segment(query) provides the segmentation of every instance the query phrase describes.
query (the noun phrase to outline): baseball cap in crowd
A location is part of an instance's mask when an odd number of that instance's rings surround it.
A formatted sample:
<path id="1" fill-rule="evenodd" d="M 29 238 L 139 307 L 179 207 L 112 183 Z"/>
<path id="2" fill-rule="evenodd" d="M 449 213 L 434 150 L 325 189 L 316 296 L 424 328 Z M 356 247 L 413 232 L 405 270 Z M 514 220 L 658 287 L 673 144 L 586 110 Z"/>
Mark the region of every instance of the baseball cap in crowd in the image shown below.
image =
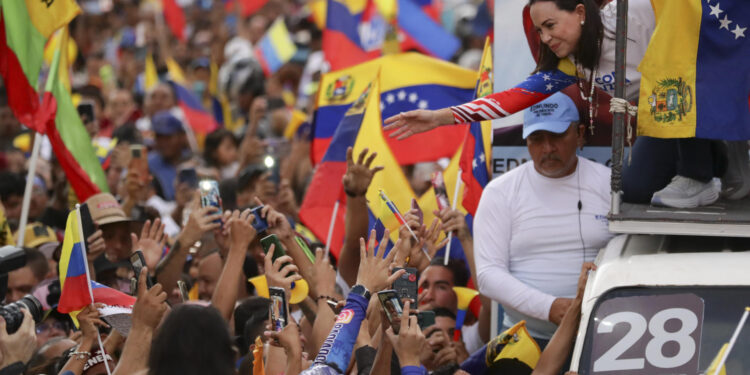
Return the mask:
<path id="1" fill-rule="evenodd" d="M 154 115 L 151 121 L 152 125 L 152 129 L 156 135 L 171 135 L 179 133 L 184 132 L 184 129 L 181 121 L 178 119 L 168 111 L 161 111 Z"/>
<path id="2" fill-rule="evenodd" d="M 523 138 L 525 139 L 532 133 L 539 130 L 547 131 L 560 134 L 566 131 L 572 122 L 576 122 L 580 121 L 578 110 L 574 102 L 565 94 L 558 92 L 541 102 L 531 106 L 524 111 Z"/>
<path id="3" fill-rule="evenodd" d="M 27 225 L 24 234 L 24 242 L 23 246 L 29 248 L 36 248 L 45 255 L 46 259 L 51 259 L 55 248 L 59 245 L 59 241 L 53 229 L 39 222 L 35 222 Z M 20 232 L 19 230 L 15 235 L 15 239 L 17 240 Z"/>
<path id="4" fill-rule="evenodd" d="M 86 202 L 88 205 L 93 221 L 98 225 L 102 225 L 120 222 L 128 222 L 132 220 L 127 216 L 125 214 L 117 200 L 110 193 L 101 193 L 91 196 Z"/>

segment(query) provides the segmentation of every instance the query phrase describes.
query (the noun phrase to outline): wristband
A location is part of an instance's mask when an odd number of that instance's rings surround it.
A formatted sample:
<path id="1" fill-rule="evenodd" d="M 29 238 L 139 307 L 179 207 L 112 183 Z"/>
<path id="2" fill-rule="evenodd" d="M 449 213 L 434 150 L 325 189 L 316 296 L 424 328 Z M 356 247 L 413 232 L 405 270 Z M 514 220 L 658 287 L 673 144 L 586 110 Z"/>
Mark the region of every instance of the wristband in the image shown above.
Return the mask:
<path id="1" fill-rule="evenodd" d="M 87 356 L 88 357 L 91 358 L 91 353 L 87 351 L 75 351 L 70 354 L 75 358 L 81 360 L 85 360 Z"/>
<path id="2" fill-rule="evenodd" d="M 335 302 L 337 303 L 338 301 L 334 298 L 330 296 L 324 295 L 320 295 L 315 299 L 317 303 L 318 302 L 322 299 L 326 299 L 328 301 Z"/>

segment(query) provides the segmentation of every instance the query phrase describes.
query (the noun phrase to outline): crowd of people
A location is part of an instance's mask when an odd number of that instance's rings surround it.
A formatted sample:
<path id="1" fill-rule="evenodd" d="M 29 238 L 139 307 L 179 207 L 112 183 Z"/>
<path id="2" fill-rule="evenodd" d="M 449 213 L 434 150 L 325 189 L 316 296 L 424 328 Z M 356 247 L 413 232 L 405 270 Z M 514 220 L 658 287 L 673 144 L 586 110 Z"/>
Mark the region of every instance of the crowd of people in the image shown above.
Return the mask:
<path id="1" fill-rule="evenodd" d="M 429 224 L 418 206 L 406 211 L 395 244 L 387 230 L 381 237 L 371 228 L 366 196 L 374 175 L 382 172 L 374 152 L 347 150 L 346 172 L 341 183 L 346 194 L 344 242 L 336 258 L 322 249 L 326 246 L 299 222 L 299 208 L 312 175 L 309 131 L 288 132 L 293 109 L 312 115 L 317 82 L 327 68 L 321 50 L 321 32 L 303 1 L 272 0 L 247 18 L 218 1 L 178 1 L 185 9 L 188 39 L 180 42 L 167 31 L 156 2 L 143 0 L 81 1 L 84 11 L 69 26 L 78 50 L 72 67 L 71 86 L 77 101 L 93 108 L 81 118 L 99 153 L 109 191 L 79 202 L 48 141 L 43 139 L 34 177 L 26 179 L 34 134 L 13 116 L 4 86 L 0 93 L 0 244 L 11 245 L 22 234 L 25 265 L 9 272 L 0 330 L 0 374 L 398 374 L 564 374 L 579 325 L 584 287 L 598 250 L 612 237 L 605 219 L 610 206 L 609 169 L 575 154 L 585 144 L 586 125 L 572 100 L 561 92 L 525 110 L 523 135 L 532 160 L 487 184 L 471 230 L 461 211 L 444 207 Z M 633 167 L 626 170 L 626 200 L 678 206 L 688 200 L 702 206 L 719 198 L 714 178 L 723 175 L 726 163 L 713 140 L 667 141 L 642 138 L 634 149 Z M 614 3 L 600 8 L 593 0 L 531 0 L 531 15 L 543 47 L 537 78 L 570 56 L 591 84 L 598 69 L 613 64 Z M 58 311 L 62 245 L 68 214 L 76 203 L 87 203 L 95 228 L 85 240 L 87 267 L 91 280 L 136 297 L 125 331 L 103 318 L 100 303 L 87 306 L 74 316 Z M 189 127 L 172 85 L 163 81 L 147 89 L 145 57 L 154 58 L 159 76 L 175 74 L 168 64 L 179 64 L 194 94 L 210 106 L 214 82 L 231 107 L 223 127 L 204 135 Z M 438 111 L 416 110 L 385 120 L 396 136 L 405 137 L 443 125 L 485 118 L 475 108 L 502 108 L 506 94 Z M 252 50 L 275 19 L 284 19 L 298 49 L 293 59 L 268 77 Z M 471 26 L 477 3 L 446 1 L 460 20 L 446 21 L 464 43 L 453 61 L 472 69 L 477 69 L 483 37 Z M 635 50 L 644 51 L 655 23 L 649 1 L 630 1 Z M 636 186 L 632 175 L 656 151 L 674 154 L 669 166 L 646 169 L 662 177 L 648 186 Z M 416 286 L 417 293 L 385 307 L 379 297 L 403 277 Z M 450 233 L 461 242 L 466 260 L 442 258 L 442 233 Z M 215 180 L 222 205 L 205 205 L 200 193 L 205 180 Z M 505 313 L 500 336 L 491 337 L 491 303 L 502 303 Z M 478 289 L 479 301 L 468 313 L 459 303 L 458 287 Z M 638 92 L 637 58 L 628 61 L 628 96 Z M 11 309 L 23 304 L 30 294 L 44 312 L 33 317 L 29 308 Z M 31 184 L 27 226 L 20 227 L 26 185 Z M 135 275 L 131 257 L 140 251 L 144 267 Z M 278 305 L 268 288 L 283 289 L 285 304 Z M 406 176 L 415 187 L 425 184 L 422 172 Z M 529 349 L 521 355 L 503 350 L 521 342 Z M 304 284 L 308 286 L 299 303 L 288 303 Z M 440 169 L 435 162 L 404 170 Z M 260 239 L 271 234 L 279 240 L 269 246 Z M 735 196 L 748 194 L 742 178 Z M 700 163 L 682 160 L 690 156 L 702 159 Z M 423 316 L 435 317 L 423 325 Z"/>

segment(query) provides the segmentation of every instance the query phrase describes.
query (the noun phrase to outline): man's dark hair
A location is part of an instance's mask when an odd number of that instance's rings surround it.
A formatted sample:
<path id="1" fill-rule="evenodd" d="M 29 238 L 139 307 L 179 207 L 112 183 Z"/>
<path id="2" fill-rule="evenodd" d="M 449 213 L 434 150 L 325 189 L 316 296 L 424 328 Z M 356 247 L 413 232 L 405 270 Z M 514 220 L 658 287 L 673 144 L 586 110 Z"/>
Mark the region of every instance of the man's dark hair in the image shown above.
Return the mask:
<path id="1" fill-rule="evenodd" d="M 435 257 L 430 261 L 430 266 L 438 266 L 445 267 L 449 269 L 453 275 L 454 286 L 460 286 L 464 287 L 467 285 L 471 275 L 465 262 L 462 259 L 450 258 L 447 266 L 444 265 L 444 257 Z"/>
<path id="2" fill-rule="evenodd" d="M 433 311 L 435 313 L 435 317 L 447 317 L 453 319 L 455 322 L 456 318 L 456 314 L 454 313 L 450 310 L 446 308 L 442 307 L 436 307 L 429 311 Z"/>
<path id="3" fill-rule="evenodd" d="M 267 298 L 257 296 L 253 296 L 246 299 L 237 306 L 234 312 L 235 335 L 237 336 L 237 344 L 242 355 L 246 354 L 250 345 L 257 336 L 262 335 L 265 328 L 263 324 L 268 318 L 269 308 L 271 301 Z"/>
<path id="4" fill-rule="evenodd" d="M 28 248 L 24 248 L 26 255 L 26 264 L 31 270 L 35 278 L 36 278 L 40 281 L 44 280 L 49 271 L 49 264 L 45 256 L 39 251 L 35 249 Z"/>
<path id="5" fill-rule="evenodd" d="M 603 26 L 600 13 L 600 7 L 592 0 L 529 0 L 529 6 L 539 2 L 546 1 L 554 2 L 558 9 L 569 12 L 573 12 L 579 4 L 583 4 L 585 8 L 585 23 L 581 27 L 581 34 L 578 42 L 578 46 L 574 55 L 575 60 L 584 67 L 593 71 L 598 64 L 601 52 L 601 41 L 603 37 Z M 556 70 L 560 60 L 546 44 L 540 42 L 539 59 L 537 66 L 534 72 Z"/>
<path id="6" fill-rule="evenodd" d="M 234 375 L 234 352 L 232 348 L 232 343 L 226 323 L 218 311 L 212 307 L 206 307 L 190 304 L 184 304 L 175 308 L 166 318 L 156 334 L 152 344 L 148 361 L 149 375 L 200 375 L 205 374 Z"/>
<path id="7" fill-rule="evenodd" d="M 0 173 L 0 200 L 5 201 L 9 200 L 12 196 L 19 196 L 23 197 L 24 193 L 25 184 L 25 180 L 20 174 L 4 171 Z"/>
<path id="8" fill-rule="evenodd" d="M 113 130 L 112 134 L 112 138 L 117 138 L 118 142 L 126 142 L 130 144 L 142 144 L 143 141 L 140 133 L 136 127 L 134 123 L 127 123 Z"/>

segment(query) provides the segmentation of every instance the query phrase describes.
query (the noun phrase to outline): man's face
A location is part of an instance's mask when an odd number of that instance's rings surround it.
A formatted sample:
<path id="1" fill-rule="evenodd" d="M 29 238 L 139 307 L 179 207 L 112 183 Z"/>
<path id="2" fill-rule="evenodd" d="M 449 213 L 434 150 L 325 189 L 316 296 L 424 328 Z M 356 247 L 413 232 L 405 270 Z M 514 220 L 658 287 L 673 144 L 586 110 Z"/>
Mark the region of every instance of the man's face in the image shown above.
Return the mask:
<path id="1" fill-rule="evenodd" d="M 100 226 L 105 244 L 106 247 L 105 252 L 107 259 L 113 262 L 121 260 L 127 260 L 131 254 L 131 251 L 130 222 L 119 222 Z"/>
<path id="2" fill-rule="evenodd" d="M 175 101 L 171 89 L 167 85 L 161 84 L 155 88 L 147 98 L 146 108 L 148 109 L 150 114 L 154 114 L 158 112 L 171 109 L 175 105 Z"/>
<path id="3" fill-rule="evenodd" d="M 106 109 L 108 117 L 114 122 L 116 126 L 122 125 L 127 119 L 135 108 L 131 94 L 126 90 L 116 90 L 109 98 Z"/>
<path id="4" fill-rule="evenodd" d="M 177 134 L 167 135 L 156 135 L 156 148 L 160 155 L 165 159 L 170 160 L 179 157 L 182 151 L 181 134 Z"/>
<path id="5" fill-rule="evenodd" d="M 6 218 L 10 227 L 13 232 L 18 228 L 22 209 L 22 201 L 23 197 L 19 195 L 10 195 L 7 200 L 1 201 L 5 211 Z"/>
<path id="6" fill-rule="evenodd" d="M 222 270 L 222 262 L 218 253 L 212 253 L 201 260 L 198 269 L 198 277 L 199 299 L 205 301 L 210 301 Z"/>
<path id="7" fill-rule="evenodd" d="M 9 272 L 8 277 L 8 289 L 6 297 L 6 303 L 9 303 L 17 301 L 27 294 L 31 293 L 32 289 L 40 282 L 34 275 L 30 267 L 28 266 Z"/>
<path id="8" fill-rule="evenodd" d="M 66 322 L 60 321 L 55 317 L 51 315 L 42 322 L 36 325 L 36 329 L 37 349 L 46 343 L 46 342 L 55 337 L 67 337 L 69 329 Z"/>
<path id="9" fill-rule="evenodd" d="M 546 177 L 553 178 L 558 178 L 566 176 L 572 173 L 575 169 L 577 161 L 576 149 L 583 140 L 583 124 L 577 125 L 573 124 L 563 133 L 559 134 L 543 130 L 535 131 L 526 138 L 528 151 L 532 158 L 535 170 Z"/>
<path id="10" fill-rule="evenodd" d="M 455 320 L 450 317 L 444 316 L 437 316 L 435 319 L 435 326 L 439 329 L 450 339 L 452 339 L 454 334 L 455 328 L 455 324 L 456 324 Z"/>
<path id="11" fill-rule="evenodd" d="M 47 193 L 43 187 L 35 184 L 32 189 L 32 197 L 30 202 L 29 213 L 29 217 L 33 219 L 38 218 L 41 216 L 47 205 L 48 199 Z"/>
<path id="12" fill-rule="evenodd" d="M 457 298 L 455 293 L 452 289 L 454 285 L 453 275 L 448 268 L 437 265 L 432 265 L 427 267 L 420 277 L 418 300 L 420 310 L 427 310 L 439 307 L 445 308 L 455 312 L 457 309 Z"/>

